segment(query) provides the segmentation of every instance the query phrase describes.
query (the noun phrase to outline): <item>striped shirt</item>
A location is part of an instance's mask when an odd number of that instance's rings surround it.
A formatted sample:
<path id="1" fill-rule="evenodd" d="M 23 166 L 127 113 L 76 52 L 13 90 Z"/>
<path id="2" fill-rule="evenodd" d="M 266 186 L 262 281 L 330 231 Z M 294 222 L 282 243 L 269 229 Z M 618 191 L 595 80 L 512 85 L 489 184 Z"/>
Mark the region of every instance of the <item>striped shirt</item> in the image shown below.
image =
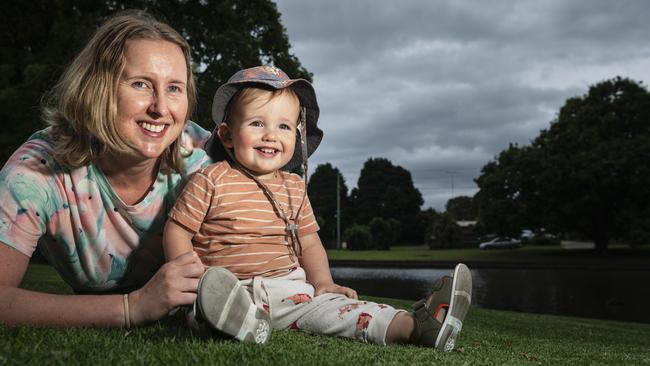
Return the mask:
<path id="1" fill-rule="evenodd" d="M 299 266 L 297 258 L 293 255 L 285 223 L 263 191 L 256 182 L 236 169 L 232 168 L 228 162 L 223 161 L 210 165 L 193 175 L 170 212 L 169 217 L 192 232 L 194 249 L 206 266 L 221 266 L 228 269 L 241 279 L 248 279 L 256 276 L 275 277 L 285 275 Z M 288 218 L 294 221 L 305 191 L 304 182 L 298 175 L 280 171 L 275 178 L 260 179 L 269 189 Z M 309 200 L 306 198 L 305 204 L 297 221 L 299 237 L 317 232 L 319 228 L 315 219 Z"/>

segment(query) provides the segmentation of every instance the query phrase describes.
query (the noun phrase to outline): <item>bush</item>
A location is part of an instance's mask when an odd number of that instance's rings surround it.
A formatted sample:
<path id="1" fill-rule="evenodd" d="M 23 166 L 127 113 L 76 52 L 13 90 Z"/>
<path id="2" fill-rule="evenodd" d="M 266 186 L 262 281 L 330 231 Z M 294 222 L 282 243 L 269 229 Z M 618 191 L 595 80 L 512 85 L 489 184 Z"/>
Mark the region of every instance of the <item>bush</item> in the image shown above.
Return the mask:
<path id="1" fill-rule="evenodd" d="M 553 235 L 541 233 L 542 234 L 535 234 L 533 237 L 522 242 L 527 245 L 546 246 L 559 245 L 560 241 Z"/>
<path id="2" fill-rule="evenodd" d="M 443 213 L 439 218 L 427 231 L 426 242 L 430 249 L 448 249 L 461 242 L 463 238 L 463 234 L 461 228 L 457 225 L 455 221 L 448 213 Z"/>
<path id="3" fill-rule="evenodd" d="M 379 217 L 375 217 L 370 222 L 368 226 L 371 240 L 371 245 L 380 250 L 390 250 L 390 246 L 396 244 L 400 234 L 401 225 L 400 222 L 392 218 L 387 220 Z"/>
<path id="4" fill-rule="evenodd" d="M 628 244 L 632 247 L 639 247 L 644 246 L 650 244 L 650 219 L 643 220 L 639 219 L 631 226 L 623 236 L 624 242 Z"/>
<path id="5" fill-rule="evenodd" d="M 366 250 L 370 248 L 371 236 L 368 227 L 362 225 L 354 224 L 347 228 L 343 234 L 343 240 L 347 242 L 347 248 L 350 250 Z"/>

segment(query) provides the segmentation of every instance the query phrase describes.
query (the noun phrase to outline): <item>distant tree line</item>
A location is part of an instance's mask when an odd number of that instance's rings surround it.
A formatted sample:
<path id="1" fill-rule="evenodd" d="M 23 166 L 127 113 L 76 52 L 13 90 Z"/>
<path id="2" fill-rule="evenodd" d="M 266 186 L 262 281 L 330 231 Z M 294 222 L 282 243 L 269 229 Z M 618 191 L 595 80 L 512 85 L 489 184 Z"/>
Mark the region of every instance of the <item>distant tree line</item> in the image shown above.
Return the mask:
<path id="1" fill-rule="evenodd" d="M 478 237 L 483 234 L 478 231 L 480 227 L 475 225 L 478 214 L 472 197 L 461 196 L 452 198 L 447 202 L 446 211 L 441 213 L 432 208 L 421 210 L 423 202 L 422 195 L 414 185 L 409 171 L 392 163 L 387 158 L 370 158 L 364 164 L 361 170 L 357 186 L 349 192 L 345 180 L 340 171 L 329 163 L 319 165 L 309 180 L 308 190 L 311 203 L 321 229 L 319 233 L 327 248 L 336 248 L 337 224 L 337 183 L 339 188 L 341 240 L 346 244 L 348 249 L 357 250 L 375 249 L 389 250 L 391 246 L 428 244 L 432 249 L 468 246 L 476 246 Z M 458 225 L 465 221 L 471 224 L 465 228 Z"/>
<path id="2" fill-rule="evenodd" d="M 650 93 L 641 83 L 625 78 L 618 77 L 591 86 L 587 94 L 568 99 L 560 110 L 558 117 L 527 146 L 512 144 L 492 161 L 485 165 L 476 181 L 480 189 L 475 198 L 478 208 L 480 222 L 488 229 L 503 235 L 518 235 L 523 228 L 537 229 L 542 228 L 561 235 L 593 241 L 598 251 L 604 251 L 613 240 L 632 245 L 650 244 Z"/>
<path id="3" fill-rule="evenodd" d="M 524 229 L 545 235 L 551 233 L 561 238 L 593 241 L 597 251 L 604 251 L 613 240 L 634 246 L 650 244 L 650 94 L 642 83 L 619 77 L 592 85 L 586 95 L 569 98 L 560 110 L 558 117 L 527 146 L 512 144 L 484 166 L 476 180 L 479 190 L 474 197 L 454 197 L 447 202 L 446 211 L 440 213 L 433 209 L 421 210 L 422 196 L 414 186 L 409 172 L 383 158 L 369 159 L 362 168 L 357 187 L 347 195 L 347 188 L 340 172 L 329 164 L 319 166 L 312 177 L 308 191 L 322 227 L 321 236 L 331 248 L 336 226 L 335 196 L 336 176 L 340 179 L 342 237 L 351 249 L 388 249 L 391 245 L 427 243 L 431 248 L 474 247 L 485 235 L 519 237 Z"/>
<path id="4" fill-rule="evenodd" d="M 414 186 L 410 172 L 403 168 L 392 164 L 387 158 L 370 158 L 364 164 L 356 187 L 348 195 L 348 189 L 344 179 L 339 170 L 328 163 L 319 165 L 311 177 L 308 189 L 311 202 L 321 227 L 320 236 L 329 248 L 335 247 L 337 223 L 336 198 L 337 176 L 339 190 L 341 218 L 341 234 L 349 249 L 379 249 L 388 250 L 390 246 L 402 243 L 422 243 L 426 227 L 422 225 L 420 208 L 423 203 L 422 195 Z"/>

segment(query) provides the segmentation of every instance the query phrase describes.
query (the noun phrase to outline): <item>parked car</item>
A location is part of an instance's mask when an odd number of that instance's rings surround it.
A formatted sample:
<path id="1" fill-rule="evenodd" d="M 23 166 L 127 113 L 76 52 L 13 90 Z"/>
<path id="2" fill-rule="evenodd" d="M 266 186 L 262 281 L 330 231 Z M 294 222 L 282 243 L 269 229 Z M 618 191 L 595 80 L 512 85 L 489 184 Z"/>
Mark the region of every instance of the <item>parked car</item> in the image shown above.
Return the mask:
<path id="1" fill-rule="evenodd" d="M 497 237 L 492 240 L 480 243 L 479 246 L 480 249 L 513 249 L 522 247 L 520 240 L 511 238 L 503 237 Z"/>
<path id="2" fill-rule="evenodd" d="M 520 236 L 520 240 L 524 241 L 532 239 L 535 236 L 532 230 L 527 229 L 523 229 Z"/>

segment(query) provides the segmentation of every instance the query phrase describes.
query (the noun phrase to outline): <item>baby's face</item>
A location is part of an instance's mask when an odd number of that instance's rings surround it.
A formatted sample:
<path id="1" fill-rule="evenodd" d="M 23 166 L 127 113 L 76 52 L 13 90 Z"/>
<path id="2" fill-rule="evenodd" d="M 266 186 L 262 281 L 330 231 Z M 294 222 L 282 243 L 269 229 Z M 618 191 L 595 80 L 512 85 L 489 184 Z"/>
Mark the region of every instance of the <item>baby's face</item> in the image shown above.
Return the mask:
<path id="1" fill-rule="evenodd" d="M 225 147 L 232 149 L 238 162 L 260 178 L 272 177 L 275 173 L 290 161 L 293 156 L 295 147 L 297 122 L 299 114 L 299 102 L 296 97 L 288 93 L 282 93 L 270 99 L 270 92 L 262 91 L 245 105 L 239 106 L 233 115 L 230 128 L 223 124 L 224 128 L 229 129 L 228 133 L 222 134 Z"/>

